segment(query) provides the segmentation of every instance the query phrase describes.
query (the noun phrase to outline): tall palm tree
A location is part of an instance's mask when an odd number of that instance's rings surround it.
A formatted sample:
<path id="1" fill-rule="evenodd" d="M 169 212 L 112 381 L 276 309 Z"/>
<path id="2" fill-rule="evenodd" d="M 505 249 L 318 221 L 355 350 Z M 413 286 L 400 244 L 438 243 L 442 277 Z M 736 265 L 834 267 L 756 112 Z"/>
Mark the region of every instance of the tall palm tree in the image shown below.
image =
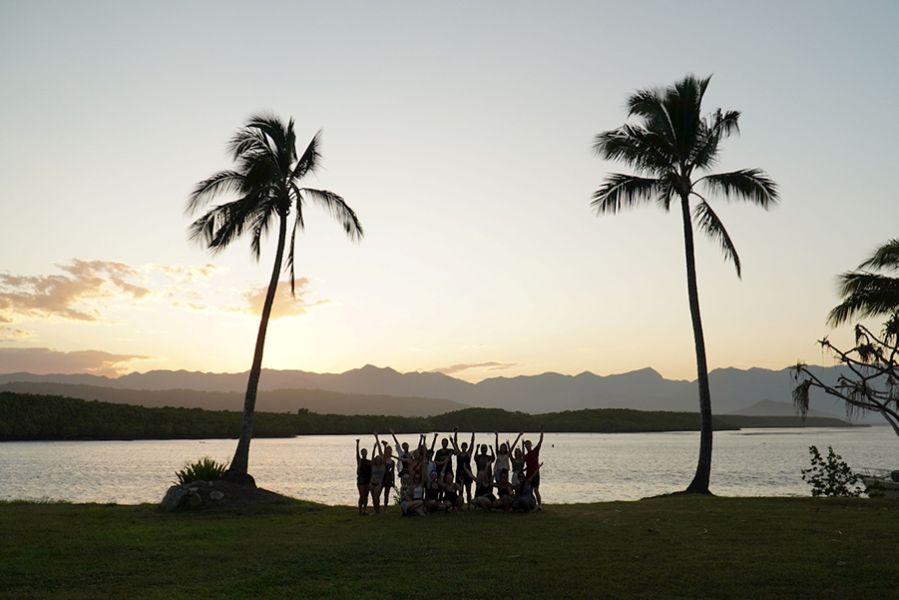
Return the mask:
<path id="1" fill-rule="evenodd" d="M 749 169 L 713 174 L 708 172 L 717 162 L 720 142 L 739 131 L 739 112 L 717 110 L 707 116 L 701 115 L 702 103 L 710 78 L 699 79 L 691 75 L 666 88 L 638 90 L 627 101 L 628 118 L 635 117 L 636 121 L 597 135 L 593 149 L 603 159 L 620 161 L 631 167 L 637 174 L 610 173 L 593 196 L 592 205 L 599 214 L 613 214 L 642 203 L 655 203 L 667 212 L 673 202 L 679 205 L 683 223 L 689 304 L 692 320 L 697 366 L 701 423 L 700 449 L 696 473 L 686 492 L 709 494 L 712 450 L 712 417 L 707 362 L 699 302 L 694 253 L 694 224 L 720 245 L 726 259 L 733 262 L 739 278 L 741 274 L 741 263 L 731 237 L 705 197 L 716 193 L 755 204 L 767 209 L 776 202 L 778 195 L 777 185 L 760 169 Z"/>
<path id="2" fill-rule="evenodd" d="M 355 213 L 338 194 L 325 190 L 301 187 L 301 180 L 316 170 L 320 161 L 320 132 L 315 135 L 301 156 L 297 156 L 293 118 L 286 125 L 278 118 L 268 113 L 251 117 L 229 142 L 228 149 L 235 164 L 234 169 L 221 171 L 198 183 L 190 196 L 187 209 L 191 215 L 220 195 L 238 196 L 235 200 L 214 206 L 193 222 L 190 228 L 190 238 L 203 242 L 212 253 L 219 252 L 246 233 L 250 234 L 252 255 L 259 260 L 262 239 L 272 226 L 277 226 L 278 236 L 274 265 L 263 307 L 245 396 L 241 434 L 226 477 L 232 480 L 253 485 L 253 479 L 247 474 L 249 450 L 253 429 L 253 416 L 261 370 L 266 333 L 283 263 L 290 215 L 294 212 L 286 264 L 290 277 L 291 292 L 295 292 L 294 260 L 296 234 L 304 228 L 304 207 L 307 199 L 320 204 L 338 220 L 351 240 L 360 240 L 363 234 L 362 227 Z"/>
<path id="3" fill-rule="evenodd" d="M 828 322 L 834 326 L 840 325 L 856 315 L 863 317 L 891 316 L 899 312 L 899 277 L 883 274 L 891 272 L 899 276 L 899 238 L 890 240 L 875 251 L 873 255 L 858 266 L 858 270 L 844 273 L 840 277 L 840 293 L 844 300 L 829 313 Z"/>

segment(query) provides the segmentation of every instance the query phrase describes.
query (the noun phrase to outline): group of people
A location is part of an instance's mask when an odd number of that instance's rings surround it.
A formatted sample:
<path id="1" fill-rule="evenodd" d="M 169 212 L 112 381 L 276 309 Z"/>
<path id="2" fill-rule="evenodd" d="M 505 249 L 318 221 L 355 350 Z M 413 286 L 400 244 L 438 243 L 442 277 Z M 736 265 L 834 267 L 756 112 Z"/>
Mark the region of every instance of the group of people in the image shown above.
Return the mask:
<path id="1" fill-rule="evenodd" d="M 537 444 L 527 439 L 518 447 L 523 434 L 519 433 L 513 442 L 500 443 L 498 433 L 494 431 L 494 444 L 475 446 L 475 432 L 471 433 L 470 442 L 458 442 L 458 429 L 454 429 L 452 436 L 442 438 L 440 449 L 434 450 L 439 434 L 435 433 L 428 448 L 426 435 L 419 434 L 418 444 L 414 449 L 406 442 L 400 443 L 392 429 L 394 447 L 374 433 L 374 443 L 370 459 L 366 448 L 360 448 L 360 439 L 356 439 L 357 485 L 359 494 L 358 505 L 359 515 L 367 515 L 370 497 L 375 513 L 388 506 L 391 490 L 396 489 L 398 480 L 399 503 L 404 516 L 424 516 L 429 513 L 457 511 L 465 507 L 479 509 L 529 512 L 541 509 L 540 468 L 539 455 L 544 436 L 542 429 Z"/>

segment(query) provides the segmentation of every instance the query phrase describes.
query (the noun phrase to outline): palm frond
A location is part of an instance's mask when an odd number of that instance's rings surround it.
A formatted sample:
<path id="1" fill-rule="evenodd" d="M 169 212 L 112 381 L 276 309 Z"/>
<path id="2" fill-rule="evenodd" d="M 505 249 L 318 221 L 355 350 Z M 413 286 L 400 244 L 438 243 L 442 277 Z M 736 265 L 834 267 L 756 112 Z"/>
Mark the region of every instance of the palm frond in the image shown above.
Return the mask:
<path id="1" fill-rule="evenodd" d="M 698 142 L 701 132 L 701 103 L 711 77 L 700 79 L 692 74 L 664 90 L 663 97 L 663 103 L 672 123 L 672 128 L 675 134 L 675 147 L 677 155 L 683 162 L 687 162 Z"/>
<path id="2" fill-rule="evenodd" d="M 701 130 L 697 142 L 691 154 L 689 162 L 694 169 L 707 170 L 717 162 L 718 149 L 721 140 L 739 133 L 739 111 L 730 111 L 724 112 L 718 108 L 708 119 L 704 119 L 701 125 Z"/>
<path id="3" fill-rule="evenodd" d="M 296 211 L 294 225 L 292 229 L 289 250 L 286 264 L 286 268 L 289 272 L 292 296 L 295 297 L 295 247 L 297 232 L 304 230 L 304 224 L 303 211 L 304 205 L 302 194 L 295 184 L 291 183 L 291 190 Z"/>
<path id="4" fill-rule="evenodd" d="M 283 170 L 287 171 L 287 166 L 292 162 L 294 155 L 290 153 L 291 148 L 288 142 L 288 134 L 287 129 L 279 118 L 272 113 L 259 113 L 250 117 L 244 127 L 250 129 L 255 129 L 261 132 L 268 140 L 267 144 L 277 159 Z"/>
<path id="5" fill-rule="evenodd" d="M 731 260 L 734 264 L 738 277 L 741 278 L 741 263 L 735 246 L 722 222 L 712 208 L 705 200 L 700 198 L 694 209 L 693 215 L 698 227 L 719 244 L 726 260 Z"/>
<path id="6" fill-rule="evenodd" d="M 330 191 L 310 188 L 302 188 L 300 191 L 306 194 L 323 207 L 334 217 L 338 220 L 351 240 L 356 241 L 360 240 L 364 234 L 361 224 L 355 212 L 346 203 L 342 197 Z"/>
<path id="7" fill-rule="evenodd" d="M 274 154 L 264 133 L 259 129 L 245 126 L 239 129 L 231 138 L 227 144 L 227 149 L 232 159 L 236 161 L 248 155 L 258 156 L 259 155 L 271 155 L 274 159 Z"/>
<path id="8" fill-rule="evenodd" d="M 319 149 L 322 130 L 319 130 L 313 137 L 302 155 L 296 164 L 291 175 L 294 180 L 298 180 L 309 174 L 313 173 L 318 167 L 321 156 Z"/>
<path id="9" fill-rule="evenodd" d="M 739 124 L 739 119 L 742 112 L 734 110 L 724 111 L 717 109 L 710 121 L 710 129 L 718 135 L 724 140 L 732 135 L 739 135 L 740 131 Z"/>
<path id="10" fill-rule="evenodd" d="M 190 194 L 186 210 L 187 214 L 192 214 L 202 206 L 209 202 L 221 194 L 234 193 L 238 193 L 243 190 L 243 186 L 245 179 L 241 173 L 231 170 L 221 171 L 206 179 L 198 183 Z"/>
<path id="11" fill-rule="evenodd" d="M 630 208 L 640 203 L 649 201 L 655 196 L 662 195 L 663 190 L 658 179 L 640 177 L 632 175 L 616 173 L 610 173 L 605 179 L 602 185 L 593 195 L 593 200 L 591 204 L 598 214 L 614 214 L 625 208 Z"/>
<path id="12" fill-rule="evenodd" d="M 877 249 L 871 257 L 867 259 L 859 265 L 858 269 L 884 269 L 899 270 L 899 238 L 889 240 L 889 241 Z"/>
<path id="13" fill-rule="evenodd" d="M 667 140 L 659 134 L 646 128 L 630 125 L 625 125 L 617 129 L 604 132 L 597 135 L 593 147 L 595 154 L 607 160 L 617 160 L 625 163 L 640 171 L 653 174 L 661 174 L 676 167 L 676 159 L 673 149 Z"/>
<path id="14" fill-rule="evenodd" d="M 656 88 L 639 90 L 630 96 L 626 103 L 629 118 L 635 116 L 640 118 L 646 129 L 654 132 L 665 140 L 672 153 L 676 143 L 676 131 L 667 107 L 664 102 L 664 91 Z"/>
<path id="15" fill-rule="evenodd" d="M 779 195 L 777 184 L 767 176 L 765 172 L 759 169 L 745 169 L 737 171 L 707 175 L 697 180 L 694 184 L 703 183 L 710 193 L 720 193 L 729 198 L 743 199 L 758 205 L 766 209 L 776 203 Z"/>
<path id="16" fill-rule="evenodd" d="M 260 217 L 259 213 L 264 212 L 265 208 L 256 196 L 251 194 L 234 201 L 214 207 L 192 223 L 189 229 L 189 235 L 191 239 L 203 242 L 212 253 L 216 253 L 222 250 L 239 237 L 248 228 L 258 221 Z"/>
<path id="17" fill-rule="evenodd" d="M 251 256 L 258 261 L 261 255 L 261 242 L 267 234 L 273 220 L 273 217 L 279 214 L 279 207 L 276 201 L 270 200 L 261 205 L 259 210 L 254 214 L 255 218 L 251 227 L 252 234 L 251 239 Z"/>
<path id="18" fill-rule="evenodd" d="M 830 311 L 827 322 L 833 326 L 840 325 L 854 316 L 871 317 L 891 315 L 899 310 L 899 278 L 892 277 L 866 272 L 848 272 L 841 275 L 839 279 L 839 291 L 844 301 Z"/>

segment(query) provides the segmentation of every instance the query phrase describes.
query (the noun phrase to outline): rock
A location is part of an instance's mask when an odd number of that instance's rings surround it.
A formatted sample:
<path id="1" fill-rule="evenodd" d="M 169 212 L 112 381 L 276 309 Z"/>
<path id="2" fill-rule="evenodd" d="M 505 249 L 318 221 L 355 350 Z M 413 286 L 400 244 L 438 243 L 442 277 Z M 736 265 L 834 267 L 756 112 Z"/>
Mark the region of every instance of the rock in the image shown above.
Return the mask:
<path id="1" fill-rule="evenodd" d="M 188 498 L 188 503 L 191 508 L 196 508 L 200 507 L 203 503 L 203 499 L 200 494 L 195 491 L 189 493 Z"/>
<path id="2" fill-rule="evenodd" d="M 176 510 L 186 502 L 189 494 L 187 489 L 179 485 L 172 485 L 167 491 L 162 501 L 161 506 L 163 510 L 170 511 Z"/>
<path id="3" fill-rule="evenodd" d="M 213 490 L 209 495 L 209 499 L 212 501 L 216 502 L 220 501 L 225 498 L 225 494 L 222 492 L 217 490 Z"/>

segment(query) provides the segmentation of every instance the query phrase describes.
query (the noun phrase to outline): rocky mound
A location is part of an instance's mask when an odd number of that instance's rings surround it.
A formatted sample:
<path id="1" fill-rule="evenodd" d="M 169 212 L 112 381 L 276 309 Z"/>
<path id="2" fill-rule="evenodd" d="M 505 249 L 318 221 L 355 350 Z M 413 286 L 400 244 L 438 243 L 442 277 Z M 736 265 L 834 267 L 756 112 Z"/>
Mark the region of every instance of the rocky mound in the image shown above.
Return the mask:
<path id="1" fill-rule="evenodd" d="M 167 491 L 160 504 L 161 509 L 167 511 L 198 510 L 213 508 L 221 508 L 267 504 L 290 503 L 293 499 L 271 491 L 260 488 L 241 485 L 221 480 L 214 481 L 196 481 L 184 484 L 173 485 Z"/>

